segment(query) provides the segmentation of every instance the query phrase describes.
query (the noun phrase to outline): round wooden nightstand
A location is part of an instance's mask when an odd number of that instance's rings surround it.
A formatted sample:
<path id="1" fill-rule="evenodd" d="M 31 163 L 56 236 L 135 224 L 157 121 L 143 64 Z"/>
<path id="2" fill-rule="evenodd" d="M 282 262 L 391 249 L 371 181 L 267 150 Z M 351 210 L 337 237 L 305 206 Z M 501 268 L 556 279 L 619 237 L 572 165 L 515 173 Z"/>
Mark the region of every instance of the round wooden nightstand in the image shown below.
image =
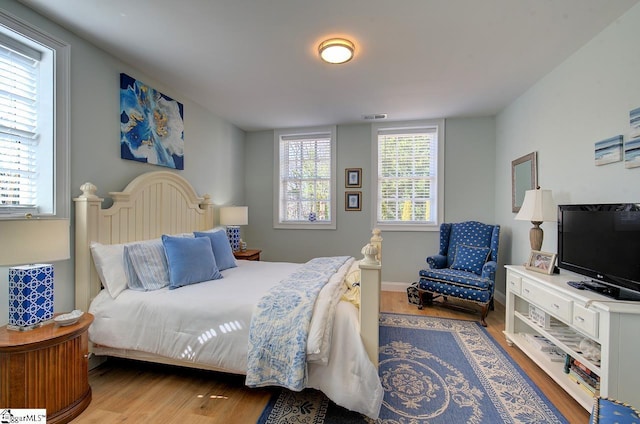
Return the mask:
<path id="1" fill-rule="evenodd" d="M 72 325 L 62 327 L 52 323 L 36 329 L 22 332 L 9 330 L 5 327 L 0 328 L 0 405 L 5 408 L 44 408 L 47 412 L 47 420 L 49 424 L 66 423 L 78 416 L 91 402 L 91 390 L 88 380 L 88 329 L 93 320 L 93 316 L 85 312 L 78 322 Z"/>

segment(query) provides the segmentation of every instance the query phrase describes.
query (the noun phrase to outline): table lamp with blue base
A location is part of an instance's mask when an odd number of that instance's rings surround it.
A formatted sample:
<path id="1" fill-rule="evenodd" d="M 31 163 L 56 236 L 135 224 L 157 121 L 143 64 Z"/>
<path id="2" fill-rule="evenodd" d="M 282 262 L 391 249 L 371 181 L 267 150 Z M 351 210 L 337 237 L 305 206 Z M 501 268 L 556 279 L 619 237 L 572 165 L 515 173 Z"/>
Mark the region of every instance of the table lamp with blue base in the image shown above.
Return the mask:
<path id="1" fill-rule="evenodd" d="M 226 226 L 227 230 L 227 235 L 233 251 L 236 252 L 240 250 L 240 225 L 248 225 L 248 207 L 244 206 L 230 206 L 220 208 L 220 224 Z"/>
<path id="2" fill-rule="evenodd" d="M 65 219 L 33 219 L 5 220 L 0 221 L 0 265 L 15 265 L 21 263 L 64 260 L 69 258 L 69 221 Z M 54 268 L 52 264 L 36 263 L 9 267 L 9 316 L 7 328 L 13 330 L 24 331 L 33 329 L 48 323 L 53 319 L 54 311 Z"/>

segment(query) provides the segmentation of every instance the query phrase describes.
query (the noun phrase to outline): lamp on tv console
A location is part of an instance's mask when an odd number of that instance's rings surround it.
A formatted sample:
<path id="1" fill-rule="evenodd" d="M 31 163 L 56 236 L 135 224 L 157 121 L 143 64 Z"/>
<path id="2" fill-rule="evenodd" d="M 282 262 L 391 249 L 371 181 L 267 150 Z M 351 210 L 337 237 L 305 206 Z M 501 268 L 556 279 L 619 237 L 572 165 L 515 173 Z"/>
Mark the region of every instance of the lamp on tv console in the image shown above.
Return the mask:
<path id="1" fill-rule="evenodd" d="M 539 186 L 534 190 L 527 190 L 521 208 L 515 218 L 517 220 L 522 220 L 531 221 L 533 225 L 530 231 L 530 241 L 531 249 L 538 251 L 541 249 L 543 238 L 543 231 L 539 226 L 544 222 L 557 222 L 557 206 L 553 199 L 551 190 L 541 190 Z"/>

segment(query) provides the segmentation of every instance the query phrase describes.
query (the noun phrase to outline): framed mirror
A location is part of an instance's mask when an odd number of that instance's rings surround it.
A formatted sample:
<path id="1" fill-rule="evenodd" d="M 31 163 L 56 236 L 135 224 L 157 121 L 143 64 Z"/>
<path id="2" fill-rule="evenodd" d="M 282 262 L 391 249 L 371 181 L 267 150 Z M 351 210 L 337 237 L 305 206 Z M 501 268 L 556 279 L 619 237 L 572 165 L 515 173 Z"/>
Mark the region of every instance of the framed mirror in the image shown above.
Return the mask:
<path id="1" fill-rule="evenodd" d="M 535 151 L 531 153 L 523 156 L 512 161 L 511 171 L 512 179 L 512 212 L 517 213 L 521 207 L 527 190 L 535 189 L 538 185 L 537 178 L 537 155 Z"/>

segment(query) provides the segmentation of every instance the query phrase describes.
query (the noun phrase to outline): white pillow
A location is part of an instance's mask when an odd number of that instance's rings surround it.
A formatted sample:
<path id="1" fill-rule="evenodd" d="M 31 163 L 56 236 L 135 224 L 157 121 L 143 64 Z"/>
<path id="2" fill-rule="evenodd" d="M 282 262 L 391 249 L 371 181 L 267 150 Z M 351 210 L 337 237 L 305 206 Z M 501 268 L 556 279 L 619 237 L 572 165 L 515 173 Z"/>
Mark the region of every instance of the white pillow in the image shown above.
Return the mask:
<path id="1" fill-rule="evenodd" d="M 105 245 L 96 242 L 92 242 L 90 248 L 96 269 L 104 287 L 108 292 L 112 298 L 116 298 L 120 293 L 128 287 L 128 280 L 124 265 L 124 244 Z"/>

